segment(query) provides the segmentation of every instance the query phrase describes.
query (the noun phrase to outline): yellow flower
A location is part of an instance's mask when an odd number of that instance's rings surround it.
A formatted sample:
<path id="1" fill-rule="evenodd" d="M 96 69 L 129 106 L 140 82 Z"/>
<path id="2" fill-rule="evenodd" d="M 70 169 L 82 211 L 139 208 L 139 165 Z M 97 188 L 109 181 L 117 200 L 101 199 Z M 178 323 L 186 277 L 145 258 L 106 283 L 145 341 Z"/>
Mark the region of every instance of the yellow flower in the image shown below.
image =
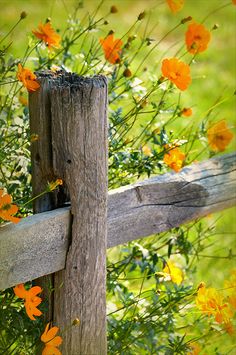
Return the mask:
<path id="1" fill-rule="evenodd" d="M 184 275 L 182 270 L 176 266 L 173 262 L 169 261 L 168 261 L 163 269 L 163 275 L 165 276 L 169 276 L 172 282 L 178 285 L 181 284 L 184 278 Z"/>
<path id="2" fill-rule="evenodd" d="M 152 153 L 150 148 L 146 145 L 145 144 L 142 148 L 142 151 L 144 155 L 148 156 L 152 156 Z"/>
<path id="3" fill-rule="evenodd" d="M 227 299 L 230 304 L 232 308 L 236 310 L 236 269 L 233 269 L 231 272 L 231 276 L 229 280 L 225 280 L 224 284 L 225 292 L 227 296 Z"/>
<path id="4" fill-rule="evenodd" d="M 63 180 L 62 179 L 58 179 L 55 181 L 51 181 L 53 182 L 48 183 L 47 189 L 49 192 L 55 190 L 58 186 L 63 184 Z"/>
<path id="5" fill-rule="evenodd" d="M 196 304 L 199 309 L 204 313 L 205 313 L 209 316 L 212 315 L 215 317 L 215 321 L 218 323 L 225 323 L 225 324 L 229 322 L 233 315 L 233 313 L 229 306 L 229 305 L 224 299 L 223 295 L 218 291 L 214 288 L 207 288 L 204 286 L 198 289 L 198 293 L 196 299 Z"/>
<path id="6" fill-rule="evenodd" d="M 163 159 L 166 165 L 167 165 L 176 172 L 178 172 L 181 170 L 183 163 L 183 162 L 185 159 L 185 154 L 180 151 L 177 147 L 170 150 L 170 151 L 165 154 Z"/>
<path id="7" fill-rule="evenodd" d="M 209 146 L 215 151 L 224 151 L 231 141 L 233 139 L 234 135 L 228 128 L 225 120 L 221 120 L 215 124 L 207 130 L 207 134 Z"/>
<path id="8" fill-rule="evenodd" d="M 197 355 L 201 352 L 201 348 L 199 344 L 195 342 L 193 342 L 189 344 L 189 346 L 191 349 L 191 351 L 186 354 L 188 355 Z"/>

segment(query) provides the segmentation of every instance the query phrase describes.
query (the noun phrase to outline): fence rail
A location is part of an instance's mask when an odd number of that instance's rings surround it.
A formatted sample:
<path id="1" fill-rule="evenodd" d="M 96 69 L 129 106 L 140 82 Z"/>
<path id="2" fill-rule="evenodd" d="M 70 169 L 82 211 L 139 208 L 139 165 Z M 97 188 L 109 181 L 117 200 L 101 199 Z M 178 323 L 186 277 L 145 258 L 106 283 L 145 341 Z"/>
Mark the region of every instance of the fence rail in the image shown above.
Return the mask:
<path id="1" fill-rule="evenodd" d="M 236 201 L 236 153 L 232 153 L 186 167 L 178 174 L 173 173 L 151 178 L 135 184 L 126 186 L 110 191 L 108 195 L 108 231 L 107 244 L 108 248 L 142 237 L 169 230 L 188 221 L 194 220 L 210 213 L 233 206 Z M 4 289 L 19 283 L 28 281 L 41 276 L 61 270 L 65 267 L 65 262 L 68 249 L 71 226 L 70 206 L 50 211 L 41 213 L 25 218 L 17 225 L 10 224 L 0 228 L 0 289 Z"/>

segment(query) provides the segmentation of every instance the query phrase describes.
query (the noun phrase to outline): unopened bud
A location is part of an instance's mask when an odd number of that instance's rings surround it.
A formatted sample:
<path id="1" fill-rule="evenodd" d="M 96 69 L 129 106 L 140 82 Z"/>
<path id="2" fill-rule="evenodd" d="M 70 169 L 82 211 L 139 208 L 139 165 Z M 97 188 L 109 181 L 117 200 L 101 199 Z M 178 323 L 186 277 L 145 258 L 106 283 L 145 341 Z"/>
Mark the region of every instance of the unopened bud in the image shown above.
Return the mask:
<path id="1" fill-rule="evenodd" d="M 30 137 L 30 141 L 33 142 L 40 140 L 39 139 L 39 135 L 37 134 L 32 134 Z"/>
<path id="2" fill-rule="evenodd" d="M 158 80 L 158 84 L 161 84 L 165 79 L 164 75 L 163 77 L 162 75 Z"/>
<path id="3" fill-rule="evenodd" d="M 202 282 L 198 285 L 197 290 L 198 290 L 205 287 L 205 283 L 203 282 Z"/>
<path id="4" fill-rule="evenodd" d="M 192 17 L 190 16 L 187 17 L 181 20 L 181 24 L 186 24 L 184 23 L 188 22 L 192 20 Z"/>
<path id="5" fill-rule="evenodd" d="M 113 5 L 112 7 L 111 5 L 110 12 L 111 13 L 117 13 L 118 11 L 117 7 Z"/>
<path id="6" fill-rule="evenodd" d="M 137 35 L 133 35 L 128 37 L 128 42 L 131 42 L 137 38 Z"/>
<path id="7" fill-rule="evenodd" d="M 72 326 L 75 326 L 80 324 L 80 322 L 79 318 L 75 318 L 72 323 Z"/>
<path id="8" fill-rule="evenodd" d="M 24 11 L 22 11 L 20 15 L 20 19 L 23 19 L 27 17 L 27 13 Z"/>
<path id="9" fill-rule="evenodd" d="M 62 179 L 58 179 L 55 181 L 49 182 L 47 186 L 47 191 L 50 191 L 48 192 L 55 190 L 59 185 L 63 185 L 63 181 Z"/>
<path id="10" fill-rule="evenodd" d="M 51 18 L 49 17 L 46 18 L 46 23 L 51 22 Z"/>
<path id="11" fill-rule="evenodd" d="M 108 34 L 109 35 L 114 34 L 114 31 L 112 30 L 110 30 Z"/>
<path id="12" fill-rule="evenodd" d="M 126 68 L 123 73 L 123 76 L 128 77 L 132 76 L 132 73 L 129 68 Z"/>
<path id="13" fill-rule="evenodd" d="M 141 12 L 138 17 L 138 21 L 139 21 L 145 18 L 146 14 L 145 11 L 143 12 Z"/>
<path id="14" fill-rule="evenodd" d="M 104 22 L 104 25 L 108 25 L 109 23 L 106 19 Z"/>
<path id="15" fill-rule="evenodd" d="M 154 40 L 155 39 L 147 38 L 146 37 L 146 42 L 148 46 L 151 45 Z"/>
<path id="16" fill-rule="evenodd" d="M 214 27 L 213 25 L 212 30 L 217 30 L 219 28 L 219 24 L 214 24 Z"/>

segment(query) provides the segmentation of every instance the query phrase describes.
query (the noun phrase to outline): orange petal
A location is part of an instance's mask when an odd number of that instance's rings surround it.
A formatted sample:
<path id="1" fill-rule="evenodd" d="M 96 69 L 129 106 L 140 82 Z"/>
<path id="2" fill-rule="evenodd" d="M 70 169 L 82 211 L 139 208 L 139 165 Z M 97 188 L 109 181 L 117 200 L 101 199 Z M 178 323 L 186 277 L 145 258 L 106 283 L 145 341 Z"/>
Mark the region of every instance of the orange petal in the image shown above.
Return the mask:
<path id="1" fill-rule="evenodd" d="M 50 323 L 49 322 L 46 326 L 44 333 L 41 336 L 41 340 L 46 343 L 50 342 L 55 336 L 59 329 L 59 328 L 55 326 L 50 329 L 49 328 Z"/>
<path id="2" fill-rule="evenodd" d="M 29 291 L 31 296 L 35 296 L 40 293 L 42 292 L 42 288 L 39 286 L 33 286 Z"/>
<path id="3" fill-rule="evenodd" d="M 17 285 L 17 286 L 13 288 L 13 290 L 16 296 L 20 298 L 24 298 L 24 300 L 27 296 L 28 292 L 29 291 L 25 290 L 24 284 L 21 284 Z"/>
<path id="4" fill-rule="evenodd" d="M 59 349 L 55 348 L 57 347 L 49 346 L 46 344 L 45 347 L 42 352 L 42 355 L 62 355 L 62 354 Z"/>

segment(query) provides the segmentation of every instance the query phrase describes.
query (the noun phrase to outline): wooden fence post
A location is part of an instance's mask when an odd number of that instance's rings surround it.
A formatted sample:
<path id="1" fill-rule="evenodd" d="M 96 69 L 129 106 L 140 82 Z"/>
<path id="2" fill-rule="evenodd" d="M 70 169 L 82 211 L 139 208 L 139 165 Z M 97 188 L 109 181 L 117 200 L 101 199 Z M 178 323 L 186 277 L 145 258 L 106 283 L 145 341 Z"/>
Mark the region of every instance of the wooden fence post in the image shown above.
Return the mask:
<path id="1" fill-rule="evenodd" d="M 62 354 L 67 355 L 105 355 L 107 351 L 106 334 L 106 264 L 107 204 L 107 86 L 105 78 L 101 76 L 96 76 L 92 78 L 85 78 L 70 74 L 65 74 L 52 82 L 51 97 L 52 127 L 53 165 L 55 173 L 64 180 L 69 190 L 71 201 L 71 209 L 73 218 L 71 242 L 66 259 L 66 266 L 64 270 L 55 274 L 54 283 L 54 323 L 59 326 L 63 334 Z M 71 325 L 76 320 L 79 319 L 79 324 Z"/>
<path id="2" fill-rule="evenodd" d="M 65 191 L 69 191 L 71 201 L 72 227 L 69 249 L 67 253 L 65 269 L 55 274 L 44 277 L 38 280 L 43 287 L 49 301 L 49 312 L 46 316 L 45 320 L 53 320 L 55 325 L 59 326 L 63 337 L 63 343 L 61 347 L 63 355 L 105 355 L 107 351 L 106 332 L 106 273 L 107 199 L 107 83 L 104 77 L 83 78 L 74 74 L 62 72 L 58 74 L 48 73 L 41 73 L 38 77 L 41 84 L 40 90 L 30 95 L 31 133 L 38 135 L 38 140 L 32 144 L 32 158 L 33 192 L 35 196 L 45 189 L 47 183 L 61 177 L 64 181 Z M 34 209 L 36 213 L 60 207 L 57 194 L 44 196 L 36 202 Z M 47 285 L 49 281 L 55 289 L 51 297 Z"/>
<path id="3" fill-rule="evenodd" d="M 44 74 L 39 76 L 38 79 L 40 82 L 40 89 L 34 92 L 29 95 L 30 128 L 31 134 L 34 138 L 31 144 L 32 185 L 33 196 L 38 196 L 46 189 L 47 183 L 56 179 L 53 171 L 52 156 L 51 129 L 51 118 L 50 95 L 49 93 L 51 81 L 50 83 L 51 74 Z M 35 280 L 36 284 L 41 286 L 44 289 L 43 298 L 47 305 L 47 312 L 43 314 L 45 321 L 50 321 L 53 316 L 53 299 L 51 290 L 54 284 L 53 275 L 47 275 Z M 33 209 L 35 214 L 55 209 L 57 205 L 55 202 L 55 193 L 47 193 L 36 199 L 33 204 Z"/>

